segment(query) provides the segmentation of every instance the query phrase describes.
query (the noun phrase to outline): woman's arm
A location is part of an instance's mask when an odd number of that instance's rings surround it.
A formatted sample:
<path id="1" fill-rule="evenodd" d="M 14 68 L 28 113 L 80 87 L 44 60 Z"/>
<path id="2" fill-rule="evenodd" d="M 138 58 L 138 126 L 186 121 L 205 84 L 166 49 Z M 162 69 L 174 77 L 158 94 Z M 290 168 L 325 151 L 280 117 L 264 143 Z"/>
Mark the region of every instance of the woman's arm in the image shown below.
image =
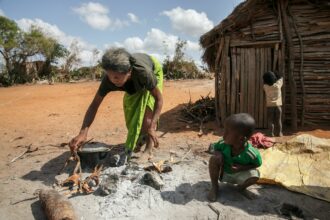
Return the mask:
<path id="1" fill-rule="evenodd" d="M 153 113 L 153 117 L 151 123 L 151 128 L 156 129 L 156 127 L 161 111 L 163 104 L 163 98 L 162 94 L 158 88 L 156 87 L 150 91 L 151 95 L 155 98 L 155 105 Z"/>
<path id="2" fill-rule="evenodd" d="M 150 126 L 148 129 L 148 133 L 150 138 L 152 139 L 154 143 L 154 147 L 156 147 L 157 148 L 159 144 L 158 141 L 155 131 L 157 126 L 157 124 L 161 111 L 163 104 L 163 98 L 162 94 L 158 88 L 156 86 L 154 89 L 150 90 L 151 95 L 155 98 L 155 105 L 153 113 L 153 116 L 151 121 Z"/>
<path id="3" fill-rule="evenodd" d="M 93 122 L 98 109 L 103 100 L 104 97 L 100 96 L 97 92 L 93 100 L 87 110 L 82 124 L 81 129 L 79 133 L 76 137 L 71 140 L 69 144 L 72 151 L 78 149 L 81 144 L 85 141 L 86 141 L 87 137 L 88 130 L 91 125 Z"/>

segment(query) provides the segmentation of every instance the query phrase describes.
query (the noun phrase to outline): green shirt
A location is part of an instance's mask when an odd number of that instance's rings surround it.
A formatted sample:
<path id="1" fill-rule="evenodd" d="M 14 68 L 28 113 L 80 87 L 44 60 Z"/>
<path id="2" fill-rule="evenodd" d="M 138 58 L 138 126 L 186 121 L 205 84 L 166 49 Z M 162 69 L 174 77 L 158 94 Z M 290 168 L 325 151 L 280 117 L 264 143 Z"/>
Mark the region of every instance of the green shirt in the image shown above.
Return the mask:
<path id="1" fill-rule="evenodd" d="M 132 68 L 131 79 L 126 82 L 123 87 L 118 87 L 113 84 L 106 75 L 103 77 L 102 81 L 98 90 L 98 94 L 103 97 L 111 91 L 125 91 L 130 94 L 134 94 L 138 91 L 145 89 L 150 90 L 154 89 L 157 85 L 157 79 L 154 73 L 154 65 L 152 59 L 148 55 L 140 53 L 131 54 L 133 58 L 131 62 Z"/>
<path id="2" fill-rule="evenodd" d="M 224 172 L 228 173 L 232 173 L 231 168 L 232 165 L 235 164 L 248 165 L 252 165 L 261 166 L 262 162 L 261 156 L 258 150 L 251 145 L 248 141 L 245 145 L 245 148 L 243 152 L 236 156 L 232 156 L 231 146 L 227 144 L 225 144 L 223 140 L 220 140 L 220 141 L 214 144 L 214 149 L 215 151 L 219 151 L 222 153 L 224 160 Z"/>

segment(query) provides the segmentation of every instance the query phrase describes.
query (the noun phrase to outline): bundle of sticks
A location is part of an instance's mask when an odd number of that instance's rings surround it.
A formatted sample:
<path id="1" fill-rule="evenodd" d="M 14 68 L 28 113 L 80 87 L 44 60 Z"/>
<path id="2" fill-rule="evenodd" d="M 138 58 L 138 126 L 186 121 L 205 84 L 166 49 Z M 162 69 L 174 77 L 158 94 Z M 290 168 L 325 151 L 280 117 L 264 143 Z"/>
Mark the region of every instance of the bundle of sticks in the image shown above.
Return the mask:
<path id="1" fill-rule="evenodd" d="M 190 100 L 183 108 L 181 111 L 181 115 L 178 120 L 191 124 L 194 123 L 199 123 L 200 127 L 200 130 L 199 135 L 203 135 L 202 127 L 203 129 L 203 123 L 207 122 L 214 119 L 215 117 L 215 99 L 210 97 L 210 93 L 206 96 L 201 96 L 201 99 L 197 100 L 196 102 L 192 103 L 191 98 Z"/>

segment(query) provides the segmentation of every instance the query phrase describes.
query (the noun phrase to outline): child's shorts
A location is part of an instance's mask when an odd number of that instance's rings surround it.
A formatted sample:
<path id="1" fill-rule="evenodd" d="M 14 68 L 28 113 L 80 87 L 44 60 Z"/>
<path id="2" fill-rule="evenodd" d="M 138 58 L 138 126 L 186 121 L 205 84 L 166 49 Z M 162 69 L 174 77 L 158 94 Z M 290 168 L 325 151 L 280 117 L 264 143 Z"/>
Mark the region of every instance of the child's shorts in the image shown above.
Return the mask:
<path id="1" fill-rule="evenodd" d="M 219 181 L 230 183 L 233 184 L 239 184 L 239 185 L 243 184 L 246 180 L 250 178 L 255 177 L 259 178 L 260 176 L 260 172 L 256 169 L 250 169 L 250 170 L 238 172 L 236 173 L 228 173 L 224 172 L 222 180 Z"/>

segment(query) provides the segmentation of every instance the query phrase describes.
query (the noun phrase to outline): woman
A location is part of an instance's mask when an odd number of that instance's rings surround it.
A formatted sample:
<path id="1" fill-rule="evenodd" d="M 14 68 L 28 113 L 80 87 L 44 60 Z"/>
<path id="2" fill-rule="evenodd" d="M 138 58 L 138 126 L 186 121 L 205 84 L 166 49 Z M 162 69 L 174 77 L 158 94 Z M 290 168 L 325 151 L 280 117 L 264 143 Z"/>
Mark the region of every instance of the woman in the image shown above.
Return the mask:
<path id="1" fill-rule="evenodd" d="M 158 140 L 155 132 L 163 103 L 162 89 L 163 85 L 163 74 L 161 64 L 153 57 L 141 53 L 131 54 L 122 48 L 108 49 L 103 56 L 101 64 L 106 73 L 95 96 L 86 113 L 84 119 L 81 129 L 78 135 L 70 141 L 70 146 L 71 150 L 77 150 L 87 138 L 88 130 L 92 123 L 99 107 L 107 93 L 114 91 L 125 91 L 124 100 L 123 100 L 125 120 L 128 131 L 125 147 L 126 155 L 130 156 L 134 149 L 139 150 L 136 146 L 140 136 L 147 135 L 146 142 L 146 151 L 151 157 L 152 151 L 152 147 L 158 147 Z"/>

